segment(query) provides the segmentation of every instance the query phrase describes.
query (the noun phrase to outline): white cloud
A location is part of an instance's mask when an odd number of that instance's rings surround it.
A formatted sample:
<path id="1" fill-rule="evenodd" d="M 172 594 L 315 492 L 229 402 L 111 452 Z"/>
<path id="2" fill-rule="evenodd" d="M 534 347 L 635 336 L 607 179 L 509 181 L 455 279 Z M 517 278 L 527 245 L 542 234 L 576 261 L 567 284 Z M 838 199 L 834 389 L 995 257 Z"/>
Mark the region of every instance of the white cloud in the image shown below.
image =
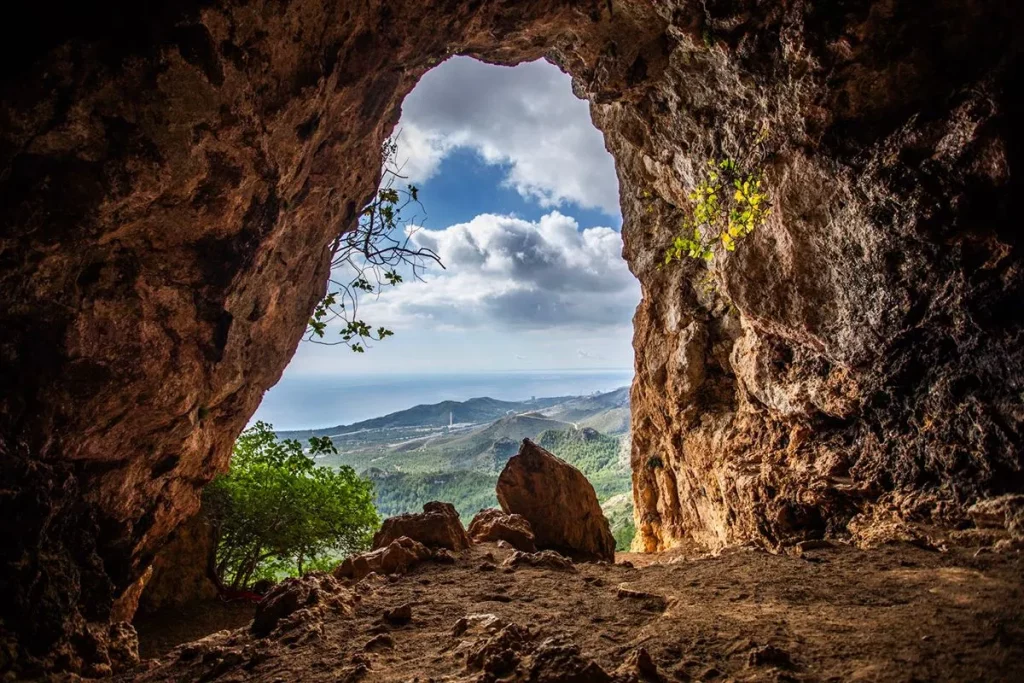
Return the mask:
<path id="1" fill-rule="evenodd" d="M 466 57 L 454 57 L 426 74 L 404 103 L 400 125 L 398 162 L 412 182 L 421 183 L 435 175 L 443 158 L 458 146 L 473 149 L 488 163 L 508 165 L 507 184 L 546 207 L 559 207 L 570 201 L 586 208 L 595 208 L 615 217 L 619 212 L 617 179 L 612 158 L 605 149 L 602 135 L 591 123 L 588 104 L 572 95 L 571 78 L 547 62 L 539 61 L 512 68 L 485 64 Z"/>
<path id="2" fill-rule="evenodd" d="M 385 291 L 378 299 L 364 302 L 359 314 L 372 322 L 398 328 L 476 329 L 481 328 L 513 330 L 627 328 L 639 297 L 639 287 L 621 256 L 621 234 L 605 226 L 579 230 L 575 219 L 554 211 L 533 222 L 509 216 L 483 214 L 469 222 L 440 230 L 419 229 L 412 236 L 414 243 L 437 251 L 448 271 L 430 273 L 423 282 L 413 281 Z"/>

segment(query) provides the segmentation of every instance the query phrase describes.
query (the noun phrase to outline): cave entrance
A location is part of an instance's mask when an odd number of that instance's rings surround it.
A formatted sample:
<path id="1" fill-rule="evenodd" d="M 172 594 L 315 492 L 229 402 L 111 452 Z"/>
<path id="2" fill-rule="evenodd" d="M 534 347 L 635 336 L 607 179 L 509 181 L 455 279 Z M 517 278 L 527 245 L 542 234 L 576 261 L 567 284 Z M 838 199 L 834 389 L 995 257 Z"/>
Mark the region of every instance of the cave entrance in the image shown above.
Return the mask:
<path id="1" fill-rule="evenodd" d="M 248 454 L 252 436 L 271 426 L 279 438 L 300 441 L 330 437 L 332 448 L 306 451 L 320 467 L 349 467 L 374 485 L 374 504 L 380 518 L 418 512 L 430 501 L 452 502 L 466 527 L 480 509 L 499 506 L 495 488 L 499 474 L 527 437 L 580 470 L 594 488 L 620 552 L 629 550 L 634 533 L 631 485 L 629 386 L 632 380 L 631 318 L 641 295 L 623 257 L 618 186 L 613 160 L 592 121 L 589 104 L 573 95 L 571 77 L 542 59 L 508 67 L 455 56 L 427 72 L 403 102 L 402 116 L 384 149 L 381 186 L 352 233 L 338 238 L 326 303 L 321 305 L 280 382 L 266 394 L 235 451 Z M 176 639 L 167 633 L 178 622 L 163 615 L 181 608 L 162 586 L 171 567 L 164 556 L 170 553 L 201 565 L 189 548 L 170 547 L 161 555 L 136 622 L 146 654 L 158 654 Z M 334 561 L 360 548 L 347 547 L 285 562 L 275 556 L 256 569 L 239 561 L 217 562 L 221 595 L 245 592 L 270 571 L 280 577 Z M 201 609 L 192 601 L 198 625 L 238 619 L 238 611 L 214 606 Z"/>
<path id="2" fill-rule="evenodd" d="M 573 95 L 571 77 L 544 59 L 507 67 L 454 56 L 426 73 L 405 100 L 391 142 L 385 145 L 382 187 L 396 192 L 395 219 L 387 235 L 373 234 L 382 248 L 437 255 L 373 265 L 361 245 L 351 257 L 336 258 L 328 291 L 336 297 L 321 329 L 310 328 L 280 381 L 264 398 L 254 417 L 289 438 L 330 436 L 338 453 L 316 456 L 321 465 L 349 465 L 374 480 L 380 517 L 418 511 L 430 499 L 453 502 L 466 523 L 479 509 L 495 505 L 495 478 L 526 437 L 579 467 L 590 479 L 609 516 L 621 550 L 627 550 L 633 534 L 629 447 L 629 385 L 632 379 L 631 319 L 641 293 L 623 258 L 617 176 L 602 134 L 593 126 L 589 104 Z M 353 321 L 366 324 L 369 334 L 353 333 Z"/>

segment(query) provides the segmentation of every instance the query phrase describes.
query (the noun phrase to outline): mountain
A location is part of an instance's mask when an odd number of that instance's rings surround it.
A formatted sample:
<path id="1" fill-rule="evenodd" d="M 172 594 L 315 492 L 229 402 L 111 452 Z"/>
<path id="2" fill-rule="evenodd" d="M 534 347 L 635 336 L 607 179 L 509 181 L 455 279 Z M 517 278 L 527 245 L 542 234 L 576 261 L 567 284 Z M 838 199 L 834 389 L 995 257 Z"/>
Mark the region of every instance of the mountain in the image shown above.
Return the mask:
<path id="1" fill-rule="evenodd" d="M 560 421 L 572 423 L 581 428 L 589 427 L 607 434 L 622 434 L 630 430 L 629 387 L 624 387 L 610 392 L 569 399 L 544 410 L 544 414 Z"/>
<path id="2" fill-rule="evenodd" d="M 540 410 L 571 401 L 574 397 L 556 397 L 533 399 L 526 401 L 503 401 L 487 397 L 483 397 L 460 401 L 445 401 L 434 404 L 424 404 L 383 416 L 351 424 L 308 430 L 280 431 L 277 437 L 303 440 L 313 436 L 340 436 L 360 431 L 416 427 L 447 427 L 451 421 L 457 424 L 476 424 L 491 422 L 511 413 L 520 413 Z"/>
<path id="3" fill-rule="evenodd" d="M 527 437 L 580 469 L 593 485 L 600 502 L 614 500 L 609 512 L 619 548 L 627 550 L 633 532 L 631 504 L 631 475 L 629 467 L 629 389 L 621 388 L 610 392 L 577 397 L 555 397 L 512 402 L 483 398 L 423 405 L 354 424 L 312 430 L 279 432 L 281 438 L 305 439 L 311 436 L 331 436 L 338 453 L 318 456 L 318 464 L 330 466 L 347 465 L 369 477 L 376 487 L 376 505 L 383 516 L 419 510 L 423 503 L 436 499 L 452 502 L 467 522 L 478 509 L 496 504 L 494 489 L 497 475 Z"/>
<path id="4" fill-rule="evenodd" d="M 444 438 L 431 439 L 426 445 L 432 448 L 441 448 L 452 454 L 452 468 L 469 469 L 500 470 L 504 463 L 517 452 L 519 445 L 524 438 L 535 438 L 541 433 L 547 430 L 572 429 L 571 424 L 552 419 L 538 413 L 504 416 L 484 428 L 467 434 Z"/>

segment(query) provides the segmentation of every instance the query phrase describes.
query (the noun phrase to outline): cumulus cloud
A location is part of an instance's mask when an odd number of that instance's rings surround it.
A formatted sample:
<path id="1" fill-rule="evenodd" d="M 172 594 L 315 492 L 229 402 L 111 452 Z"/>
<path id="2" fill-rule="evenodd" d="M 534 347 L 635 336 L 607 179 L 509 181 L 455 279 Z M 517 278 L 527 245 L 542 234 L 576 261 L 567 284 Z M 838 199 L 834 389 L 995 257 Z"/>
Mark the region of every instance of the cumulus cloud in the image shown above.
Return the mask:
<path id="1" fill-rule="evenodd" d="M 367 318 L 397 327 L 429 325 L 453 329 L 488 328 L 531 330 L 559 328 L 589 329 L 628 326 L 639 297 L 639 287 L 621 256 L 621 235 L 608 227 L 596 227 L 580 230 L 575 219 L 554 211 L 533 222 L 510 216 L 483 214 L 468 222 L 440 230 L 419 229 L 411 238 L 418 245 L 432 249 L 440 255 L 448 271 L 429 274 L 424 282 L 409 282 L 387 292 L 361 309 Z"/>
<path id="2" fill-rule="evenodd" d="M 466 57 L 454 57 L 426 74 L 404 103 L 398 138 L 399 146 L 398 160 L 412 182 L 422 183 L 436 173 L 445 155 L 459 147 L 474 149 L 487 162 L 508 167 L 506 182 L 526 198 L 532 198 L 545 207 L 557 207 L 569 202 L 618 216 L 618 185 L 612 159 L 604 146 L 603 137 L 591 122 L 588 104 L 572 95 L 570 78 L 551 64 L 539 61 L 512 68 L 485 64 Z"/>

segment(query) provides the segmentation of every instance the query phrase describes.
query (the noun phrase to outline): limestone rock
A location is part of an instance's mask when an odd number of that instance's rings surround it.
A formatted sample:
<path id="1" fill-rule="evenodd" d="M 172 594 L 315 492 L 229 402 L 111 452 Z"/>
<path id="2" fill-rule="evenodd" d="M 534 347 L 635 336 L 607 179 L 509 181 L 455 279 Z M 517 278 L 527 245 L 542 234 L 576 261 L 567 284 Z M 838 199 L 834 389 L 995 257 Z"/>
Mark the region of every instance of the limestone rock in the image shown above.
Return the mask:
<path id="1" fill-rule="evenodd" d="M 533 532 L 526 518 L 517 514 L 508 514 L 493 508 L 479 511 L 472 520 L 468 529 L 469 536 L 475 543 L 492 542 L 505 542 L 516 549 L 526 552 L 536 552 Z"/>
<path id="2" fill-rule="evenodd" d="M 213 531 L 201 510 L 177 529 L 172 540 L 156 557 L 153 562 L 151 575 L 139 599 L 139 608 L 144 612 L 153 612 L 165 607 L 171 607 L 191 602 L 215 599 L 218 591 L 210 578 L 210 568 L 216 549 Z"/>
<path id="3" fill-rule="evenodd" d="M 537 547 L 556 551 L 579 559 L 614 561 L 615 542 L 591 484 L 579 470 L 551 454 L 528 439 L 524 439 L 518 454 L 507 462 L 497 482 L 497 495 L 499 503 L 505 512 L 522 515 L 529 523 L 535 537 Z"/>
<path id="4" fill-rule="evenodd" d="M 1012 538 L 1019 539 L 1024 538 L 1024 494 L 1010 494 L 984 500 L 974 503 L 967 511 L 978 528 L 1002 529 L 1009 533 Z"/>
<path id="5" fill-rule="evenodd" d="M 551 569 L 573 573 L 578 573 L 577 569 L 569 559 L 553 551 L 546 550 L 535 553 L 516 551 L 503 561 L 503 567 L 517 567 L 526 566 Z"/>
<path id="6" fill-rule="evenodd" d="M 373 539 L 373 548 L 377 549 L 387 545 L 404 536 L 414 540 L 430 548 L 444 548 L 455 551 L 463 550 L 470 547 L 471 541 L 453 505 L 437 501 L 424 504 L 422 513 L 408 513 L 386 519 Z"/>
<path id="7" fill-rule="evenodd" d="M 430 558 L 432 553 L 425 545 L 403 536 L 396 539 L 386 546 L 375 550 L 346 558 L 333 572 L 334 578 L 359 581 L 371 573 L 380 575 L 401 574 L 408 572 L 415 565 Z"/>
<path id="8" fill-rule="evenodd" d="M 354 596 L 331 576 L 320 572 L 314 572 L 299 578 L 288 578 L 276 585 L 263 599 L 258 605 L 250 630 L 254 635 L 262 637 L 269 635 L 277 628 L 282 621 L 301 610 L 311 610 L 309 617 L 314 617 L 316 613 L 323 613 L 329 610 L 341 613 L 351 613 L 354 607 Z"/>

